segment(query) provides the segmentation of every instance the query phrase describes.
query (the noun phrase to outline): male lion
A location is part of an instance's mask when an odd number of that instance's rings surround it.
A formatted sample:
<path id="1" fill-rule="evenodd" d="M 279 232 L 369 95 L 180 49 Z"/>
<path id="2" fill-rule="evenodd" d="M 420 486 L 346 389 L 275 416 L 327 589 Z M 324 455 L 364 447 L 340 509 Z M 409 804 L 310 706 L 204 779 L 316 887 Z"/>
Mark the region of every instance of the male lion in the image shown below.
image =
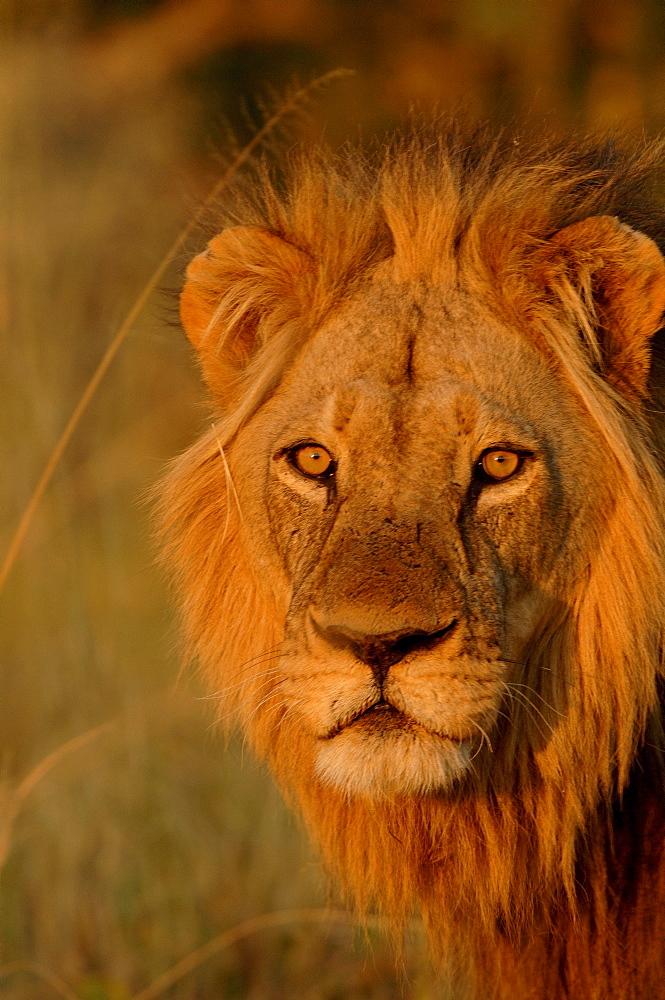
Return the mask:
<path id="1" fill-rule="evenodd" d="M 665 489 L 659 454 L 665 423 L 658 405 L 661 319 L 665 305 L 665 217 L 653 183 L 664 146 L 627 151 L 608 144 L 534 144 L 434 126 L 397 141 L 379 156 L 307 154 L 295 161 L 284 192 L 262 179 L 259 193 L 189 266 L 181 302 L 184 327 L 196 350 L 218 415 L 208 432 L 174 466 L 164 486 L 161 516 L 167 549 L 181 588 L 187 640 L 226 713 L 236 714 L 257 752 L 268 758 L 280 784 L 294 795 L 329 868 L 362 909 L 377 905 L 399 927 L 417 903 L 435 949 L 467 970 L 474 998 L 665 999 L 665 789 L 659 683 L 663 674 L 665 606 Z"/>

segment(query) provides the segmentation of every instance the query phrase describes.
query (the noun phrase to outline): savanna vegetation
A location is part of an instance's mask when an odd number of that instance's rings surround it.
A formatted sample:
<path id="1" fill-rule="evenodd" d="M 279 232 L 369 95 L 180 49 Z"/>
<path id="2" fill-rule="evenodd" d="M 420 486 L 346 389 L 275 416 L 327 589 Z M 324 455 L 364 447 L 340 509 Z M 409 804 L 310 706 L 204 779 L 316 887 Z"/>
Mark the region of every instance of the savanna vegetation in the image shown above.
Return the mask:
<path id="1" fill-rule="evenodd" d="M 213 190 L 223 199 L 225 170 L 243 177 L 242 149 L 269 122 L 251 155 L 277 161 L 294 142 L 324 135 L 332 144 L 390 129 L 413 103 L 463 104 L 469 114 L 504 122 L 519 113 L 557 130 L 572 124 L 653 133 L 665 126 L 665 14 L 658 0 L 73 0 L 3 0 L 0 45 L 0 92 L 3 111 L 0 169 L 0 443 L 3 473 L 0 485 L 0 646 L 0 996 L 20 1000 L 216 999 L 455 998 L 454 988 L 431 972 L 417 926 L 397 968 L 380 929 L 354 930 L 326 887 L 320 865 L 267 775 L 245 755 L 240 741 L 225 742 L 191 672 L 182 674 L 164 579 L 155 567 L 146 495 L 169 458 L 185 447 L 209 419 L 193 357 L 177 325 L 175 295 L 186 259 L 202 245 L 196 227 L 178 239 Z M 38 504 L 28 507 L 48 461 L 52 461 Z M 335 74 L 302 92 L 308 81 L 340 68 L 356 75 Z M 84 398 L 105 355 L 109 366 Z M 66 442 L 60 437 L 83 397 Z"/>

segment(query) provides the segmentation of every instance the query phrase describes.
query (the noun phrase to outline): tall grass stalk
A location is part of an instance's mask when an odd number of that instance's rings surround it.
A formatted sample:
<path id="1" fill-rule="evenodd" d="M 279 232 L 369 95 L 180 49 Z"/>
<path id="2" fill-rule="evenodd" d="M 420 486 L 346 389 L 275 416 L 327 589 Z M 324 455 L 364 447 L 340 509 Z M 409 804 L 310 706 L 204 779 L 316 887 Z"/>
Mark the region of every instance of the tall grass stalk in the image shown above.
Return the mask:
<path id="1" fill-rule="evenodd" d="M 39 964 L 31 961 L 19 960 L 0 966 L 0 981 L 20 973 L 31 975 L 48 984 L 58 995 L 66 1000 L 80 1000 L 79 996 L 70 989 L 67 984 L 52 972 Z"/>
<path id="2" fill-rule="evenodd" d="M 148 986 L 134 995 L 130 1000 L 157 1000 L 168 989 L 187 975 L 197 969 L 200 965 L 226 948 L 253 934 L 265 929 L 286 926 L 294 924 L 341 924 L 353 926 L 357 920 L 352 913 L 340 910 L 314 909 L 295 909 L 263 914 L 248 919 L 228 930 L 223 932 L 192 952 L 156 979 Z M 379 925 L 384 926 L 385 922 L 376 919 L 366 921 L 367 925 Z"/>
<path id="3" fill-rule="evenodd" d="M 170 988 L 209 959 L 225 949 L 262 930 L 296 924 L 340 924 L 352 926 L 357 922 L 353 914 L 340 910 L 318 909 L 296 909 L 263 914 L 248 919 L 218 935 L 186 956 L 146 987 L 132 996 L 130 1000 L 157 1000 Z M 57 976 L 49 970 L 35 963 L 26 961 L 16 961 L 0 967 L 0 980 L 21 973 L 30 973 L 48 983 L 64 1000 L 80 1000 L 79 995 L 75 993 Z M 366 926 L 384 926 L 385 922 L 377 918 L 365 920 Z"/>
<path id="4" fill-rule="evenodd" d="M 234 159 L 191 220 L 181 231 L 167 251 L 130 309 L 85 388 L 49 458 L 12 537 L 0 571 L 0 595 L 23 544 L 41 500 L 74 433 L 117 353 L 172 261 L 199 224 L 207 211 L 229 184 L 237 172 L 248 160 L 256 149 L 286 116 L 299 110 L 306 100 L 317 90 L 336 79 L 351 75 L 353 71 L 339 68 L 320 76 L 291 95 L 265 123 Z"/>
<path id="5" fill-rule="evenodd" d="M 41 760 L 25 777 L 9 795 L 4 803 L 4 814 L 0 823 L 0 871 L 4 865 L 11 846 L 12 835 L 15 821 L 26 799 L 38 784 L 67 756 L 87 746 L 96 739 L 112 730 L 115 722 L 109 721 L 76 736 L 62 744 Z"/>

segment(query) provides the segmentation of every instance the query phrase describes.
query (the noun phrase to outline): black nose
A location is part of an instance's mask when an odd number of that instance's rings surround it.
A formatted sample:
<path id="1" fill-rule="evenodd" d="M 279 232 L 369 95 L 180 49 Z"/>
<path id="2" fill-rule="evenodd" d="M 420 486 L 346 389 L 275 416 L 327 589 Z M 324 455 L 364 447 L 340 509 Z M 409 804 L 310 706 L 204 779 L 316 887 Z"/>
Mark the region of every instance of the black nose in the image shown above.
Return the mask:
<path id="1" fill-rule="evenodd" d="M 337 648 L 348 648 L 363 662 L 371 668 L 378 683 L 382 684 L 390 667 L 400 661 L 409 654 L 432 649 L 453 632 L 457 622 L 453 620 L 445 627 L 432 632 L 422 630 L 404 631 L 374 635 L 364 635 L 340 625 L 333 625 L 323 628 L 314 622 L 318 632 L 329 644 Z"/>

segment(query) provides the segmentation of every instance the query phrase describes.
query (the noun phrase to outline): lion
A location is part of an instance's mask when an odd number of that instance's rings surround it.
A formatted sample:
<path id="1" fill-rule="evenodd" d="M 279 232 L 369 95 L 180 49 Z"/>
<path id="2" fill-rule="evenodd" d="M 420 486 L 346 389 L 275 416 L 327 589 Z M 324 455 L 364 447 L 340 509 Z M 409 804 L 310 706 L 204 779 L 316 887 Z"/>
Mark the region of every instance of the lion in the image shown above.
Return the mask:
<path id="1" fill-rule="evenodd" d="M 657 196 L 664 144 L 537 140 L 440 123 L 414 127 L 374 153 L 310 151 L 294 154 L 285 180 L 274 182 L 265 170 L 188 269 L 180 306 L 183 326 L 197 354 L 214 408 L 210 428 L 172 467 L 162 487 L 160 517 L 165 550 L 181 596 L 186 643 L 218 701 L 220 715 L 236 720 L 302 815 L 330 873 L 362 914 L 373 908 L 387 914 L 398 935 L 415 908 L 422 914 L 434 955 L 454 964 L 475 1000 L 665 999 L 665 774 L 661 695 L 665 641 L 664 339 L 658 339 L 665 305 L 665 214 Z"/>

